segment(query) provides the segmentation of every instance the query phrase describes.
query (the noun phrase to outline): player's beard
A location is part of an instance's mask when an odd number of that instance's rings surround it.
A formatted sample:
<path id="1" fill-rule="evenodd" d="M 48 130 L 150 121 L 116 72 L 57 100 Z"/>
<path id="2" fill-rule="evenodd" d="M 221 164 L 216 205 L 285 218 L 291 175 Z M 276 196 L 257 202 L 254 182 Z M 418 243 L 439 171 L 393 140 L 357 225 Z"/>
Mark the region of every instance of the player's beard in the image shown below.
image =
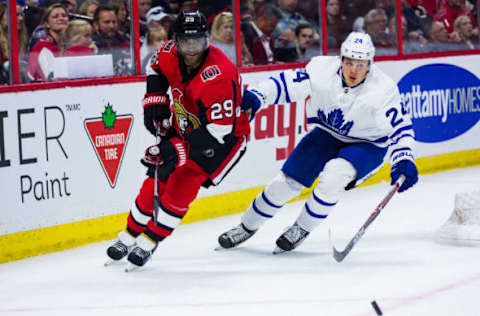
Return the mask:
<path id="1" fill-rule="evenodd" d="M 192 68 L 196 68 L 201 62 L 203 53 L 200 53 L 196 54 L 182 54 L 182 56 L 187 67 Z"/>

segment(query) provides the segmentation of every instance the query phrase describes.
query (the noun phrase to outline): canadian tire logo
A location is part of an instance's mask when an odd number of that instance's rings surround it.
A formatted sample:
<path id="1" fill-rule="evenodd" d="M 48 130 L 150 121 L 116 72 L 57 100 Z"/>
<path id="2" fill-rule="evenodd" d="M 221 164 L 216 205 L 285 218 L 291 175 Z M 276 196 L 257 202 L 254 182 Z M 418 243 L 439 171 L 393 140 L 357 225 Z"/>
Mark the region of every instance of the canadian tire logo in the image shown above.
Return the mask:
<path id="1" fill-rule="evenodd" d="M 107 104 L 101 117 L 91 118 L 85 119 L 84 126 L 93 148 L 103 170 L 111 187 L 115 187 L 123 157 L 133 122 L 133 115 L 117 115 L 110 104 Z"/>

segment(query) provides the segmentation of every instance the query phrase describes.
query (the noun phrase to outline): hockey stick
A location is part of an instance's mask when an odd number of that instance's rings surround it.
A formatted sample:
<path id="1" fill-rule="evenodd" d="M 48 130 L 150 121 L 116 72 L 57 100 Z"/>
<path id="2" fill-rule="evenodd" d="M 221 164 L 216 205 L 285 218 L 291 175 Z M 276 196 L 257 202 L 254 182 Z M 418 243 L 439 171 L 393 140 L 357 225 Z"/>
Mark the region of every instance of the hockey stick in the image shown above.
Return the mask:
<path id="1" fill-rule="evenodd" d="M 350 252 L 354 246 L 360 239 L 364 234 L 369 225 L 373 222 L 387 204 L 395 194 L 406 178 L 402 174 L 398 180 L 393 187 L 378 205 L 376 208 L 359 230 L 353 237 L 347 245 L 342 251 L 338 251 L 333 245 L 331 238 L 331 231 L 329 228 L 329 241 L 331 246 L 333 250 L 333 257 L 337 262 L 341 262 Z"/>
<path id="2" fill-rule="evenodd" d="M 157 156 L 155 164 L 154 185 L 154 189 L 153 206 L 154 208 L 153 213 L 153 217 L 154 223 L 157 223 L 158 214 L 160 206 L 160 204 L 158 194 L 158 175 L 159 159 Z M 158 145 L 159 145 L 161 141 L 161 137 L 160 133 L 161 129 L 161 126 L 159 122 L 157 122 L 156 127 L 156 136 L 155 134 L 157 146 Z"/>

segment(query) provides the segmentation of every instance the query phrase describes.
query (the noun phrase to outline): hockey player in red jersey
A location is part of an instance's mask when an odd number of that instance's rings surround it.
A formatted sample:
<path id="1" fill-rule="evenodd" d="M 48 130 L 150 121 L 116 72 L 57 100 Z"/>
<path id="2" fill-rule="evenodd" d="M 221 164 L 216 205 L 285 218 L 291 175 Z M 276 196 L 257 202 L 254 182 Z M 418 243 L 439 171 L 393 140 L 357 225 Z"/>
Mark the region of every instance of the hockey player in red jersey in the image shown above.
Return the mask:
<path id="1" fill-rule="evenodd" d="M 126 229 L 120 232 L 115 243 L 107 249 L 108 256 L 113 260 L 120 260 L 126 256 L 132 267 L 143 266 L 150 258 L 158 243 L 171 234 L 188 211 L 190 203 L 194 200 L 201 186 L 218 185 L 245 152 L 247 136 L 250 130 L 246 114 L 240 110 L 241 90 L 237 69 L 219 49 L 209 45 L 206 20 L 202 13 L 197 12 L 181 12 L 174 24 L 174 41 L 168 41 L 153 56 L 147 69 L 147 86 L 143 103 L 145 128 L 154 135 L 159 131 L 161 142 L 148 148 L 142 162 L 148 169 L 148 177 L 144 182 L 128 216 Z M 154 204 L 155 170 L 157 170 L 159 212 L 154 216 Z M 172 101 L 166 92 L 171 88 Z M 162 162 L 156 166 L 157 160 Z"/>

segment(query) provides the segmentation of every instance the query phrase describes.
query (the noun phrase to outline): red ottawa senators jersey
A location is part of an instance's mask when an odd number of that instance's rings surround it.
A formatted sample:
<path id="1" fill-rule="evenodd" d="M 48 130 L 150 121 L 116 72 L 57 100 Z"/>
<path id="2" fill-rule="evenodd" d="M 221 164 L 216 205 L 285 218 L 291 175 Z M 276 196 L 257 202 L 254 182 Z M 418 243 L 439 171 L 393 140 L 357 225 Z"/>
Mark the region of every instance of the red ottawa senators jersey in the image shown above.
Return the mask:
<path id="1" fill-rule="evenodd" d="M 218 139 L 233 132 L 234 136 L 240 137 L 250 134 L 250 128 L 246 114 L 240 110 L 241 96 L 241 89 L 238 71 L 228 58 L 216 47 L 210 46 L 204 61 L 196 73 L 187 78 L 182 78 L 182 73 L 180 69 L 179 54 L 174 41 L 167 41 L 151 60 L 149 72 L 154 71 L 162 73 L 167 79 L 170 86 L 173 99 L 173 116 L 172 123 L 180 135 L 186 135 L 192 130 L 208 124 L 210 134 Z"/>

